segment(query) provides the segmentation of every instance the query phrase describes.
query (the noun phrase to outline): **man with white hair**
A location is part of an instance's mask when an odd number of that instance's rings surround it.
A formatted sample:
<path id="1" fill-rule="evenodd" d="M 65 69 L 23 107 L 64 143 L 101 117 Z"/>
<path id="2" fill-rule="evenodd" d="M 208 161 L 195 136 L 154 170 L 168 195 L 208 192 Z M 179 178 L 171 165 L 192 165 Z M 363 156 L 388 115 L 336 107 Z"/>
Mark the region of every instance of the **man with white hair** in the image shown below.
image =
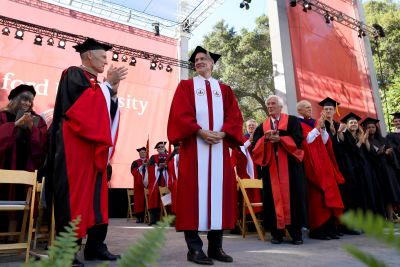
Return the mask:
<path id="1" fill-rule="evenodd" d="M 181 81 L 176 90 L 171 106 L 167 130 L 169 141 L 173 143 L 181 142 L 179 154 L 179 184 L 177 192 L 176 229 L 184 232 L 188 250 L 187 259 L 198 264 L 213 265 L 212 259 L 225 262 L 232 262 L 233 259 L 222 250 L 222 229 L 233 229 L 236 221 L 236 181 L 230 161 L 229 147 L 234 147 L 242 145 L 242 129 L 243 119 L 235 96 L 230 87 L 211 77 L 213 66 L 220 56 L 209 52 L 198 45 L 189 60 L 194 64 L 197 76 L 192 79 Z M 208 258 L 202 250 L 202 241 L 197 231 L 208 231 Z"/>
<path id="2" fill-rule="evenodd" d="M 322 240 L 339 239 L 336 227 L 337 219 L 343 212 L 344 208 L 338 185 L 344 183 L 344 179 L 337 166 L 332 146 L 329 135 L 325 127 L 326 116 L 324 110 L 318 120 L 312 119 L 312 106 L 310 102 L 306 100 L 300 100 L 297 105 L 297 109 L 303 132 L 305 139 L 303 142 L 305 175 L 308 182 L 307 186 L 309 214 L 310 238 L 318 239 Z"/>
<path id="3" fill-rule="evenodd" d="M 307 226 L 307 207 L 305 190 L 306 186 L 302 165 L 303 156 L 304 152 L 301 148 L 301 142 L 304 140 L 301 127 L 297 117 L 282 113 L 283 101 L 279 96 L 272 95 L 267 98 L 266 103 L 268 115 L 267 119 L 260 125 L 256 129 L 253 137 L 252 150 L 253 158 L 256 164 L 259 177 L 263 179 L 263 195 L 264 227 L 271 232 L 272 237 L 271 244 L 279 244 L 283 242 L 284 231 L 285 227 L 289 232 L 292 238 L 292 244 L 299 245 L 303 243 L 301 228 Z"/>

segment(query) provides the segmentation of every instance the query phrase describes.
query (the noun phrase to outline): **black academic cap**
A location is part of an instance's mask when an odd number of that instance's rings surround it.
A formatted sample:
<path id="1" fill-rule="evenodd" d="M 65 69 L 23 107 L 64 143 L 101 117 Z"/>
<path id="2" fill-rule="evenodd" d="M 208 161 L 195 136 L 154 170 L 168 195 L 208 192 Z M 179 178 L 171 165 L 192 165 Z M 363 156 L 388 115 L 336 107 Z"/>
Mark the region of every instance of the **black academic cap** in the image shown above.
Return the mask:
<path id="1" fill-rule="evenodd" d="M 158 149 L 156 148 L 161 144 L 166 145 L 167 142 L 163 141 L 158 142 L 155 146 L 154 149 Z"/>
<path id="2" fill-rule="evenodd" d="M 352 112 L 349 113 L 340 120 L 343 123 L 347 123 L 347 121 L 351 119 L 356 119 L 354 120 L 360 121 L 361 119 L 361 117 L 360 117 L 354 113 Z"/>
<path id="3" fill-rule="evenodd" d="M 107 51 L 111 49 L 113 47 L 107 44 L 101 43 L 91 38 L 87 38 L 83 43 L 73 46 L 74 49 L 75 47 L 76 52 L 78 52 L 81 54 L 90 50 L 103 50 Z"/>
<path id="4" fill-rule="evenodd" d="M 195 63 L 195 58 L 198 53 L 202 53 L 209 54 L 213 60 L 215 64 L 221 56 L 221 55 L 213 53 L 208 51 L 202 47 L 201 46 L 197 46 L 189 59 L 190 62 Z"/>
<path id="5" fill-rule="evenodd" d="M 139 152 L 143 150 L 147 151 L 145 150 L 147 150 L 146 147 L 143 147 L 135 149 L 138 151 L 136 152 Z"/>
<path id="6" fill-rule="evenodd" d="M 326 106 L 331 106 L 336 107 L 340 105 L 340 103 L 329 97 L 327 97 L 320 102 L 318 104 L 323 107 Z"/>
<path id="7" fill-rule="evenodd" d="M 369 124 L 375 124 L 379 122 L 380 120 L 374 118 L 369 117 L 365 118 L 363 122 L 360 124 L 365 127 Z"/>
<path id="8" fill-rule="evenodd" d="M 20 94 L 21 93 L 27 91 L 32 93 L 34 97 L 36 94 L 36 92 L 33 86 L 31 85 L 21 84 L 10 91 L 8 98 L 10 100 L 14 98 Z"/>
<path id="9" fill-rule="evenodd" d="M 393 119 L 399 119 L 400 117 L 400 112 L 396 112 L 389 115 L 391 115 L 395 118 Z"/>

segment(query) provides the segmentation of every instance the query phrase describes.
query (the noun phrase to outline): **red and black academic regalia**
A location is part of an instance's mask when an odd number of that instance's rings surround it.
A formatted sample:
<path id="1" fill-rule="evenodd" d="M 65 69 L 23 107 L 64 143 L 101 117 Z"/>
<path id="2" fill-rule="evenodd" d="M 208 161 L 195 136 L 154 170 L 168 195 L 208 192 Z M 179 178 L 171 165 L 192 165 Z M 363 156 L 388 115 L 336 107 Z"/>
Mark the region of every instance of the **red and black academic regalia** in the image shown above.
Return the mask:
<path id="1" fill-rule="evenodd" d="M 71 67 L 63 72 L 59 85 L 54 110 L 53 122 L 51 130 L 50 147 L 48 162 L 49 179 L 46 179 L 46 191 L 50 191 L 46 197 L 49 202 L 54 196 L 56 227 L 58 231 L 62 231 L 64 226 L 70 221 L 80 216 L 80 222 L 78 232 L 78 238 L 84 237 L 91 226 L 108 223 L 108 192 L 106 172 L 106 167 L 112 152 L 112 147 L 115 141 L 119 118 L 118 103 L 111 100 L 110 92 L 106 85 L 98 83 L 95 76 L 77 67 Z"/>
<path id="2" fill-rule="evenodd" d="M 144 161 L 146 161 L 146 159 L 136 159 L 131 165 L 131 174 L 133 175 L 134 181 L 134 197 L 133 195 L 134 203 L 134 213 L 136 214 L 143 213 L 145 210 L 145 200 L 144 189 L 144 185 L 143 181 L 146 170 L 146 169 L 143 165 Z"/>
<path id="3" fill-rule="evenodd" d="M 171 209 L 172 213 L 176 214 L 177 198 L 178 179 L 179 159 L 179 154 L 174 154 L 174 153 L 169 157 L 168 164 L 168 173 L 170 184 L 169 186 L 168 186 L 171 193 Z"/>
<path id="4" fill-rule="evenodd" d="M 34 112 L 30 112 L 37 122 L 33 125 L 31 130 L 15 127 L 15 121 L 16 115 L 13 114 L 7 111 L 0 111 L 0 169 L 20 170 L 33 171 L 42 168 L 47 151 L 47 126 L 44 120 Z"/>
<path id="5" fill-rule="evenodd" d="M 256 167 L 252 159 L 250 154 L 249 147 L 252 144 L 248 140 L 250 135 L 246 134 L 243 138 L 244 145 L 232 150 L 231 159 L 231 163 L 233 168 L 237 167 L 236 168 L 236 175 L 242 179 L 258 179 L 257 173 L 256 171 Z M 246 191 L 250 201 L 253 203 L 257 203 L 261 202 L 261 193 L 259 189 L 248 189 Z M 262 212 L 262 207 L 253 207 L 254 212 Z M 246 214 L 251 214 L 247 209 Z"/>
<path id="6" fill-rule="evenodd" d="M 151 156 L 149 160 L 149 164 L 147 168 L 148 182 L 148 193 L 149 191 L 148 200 L 148 208 L 153 209 L 160 208 L 161 206 L 159 191 L 159 186 L 163 187 L 168 185 L 168 173 L 167 168 L 160 169 L 159 166 L 160 163 L 167 163 L 167 159 L 168 155 L 166 154 L 157 154 L 152 156 Z"/>
<path id="7" fill-rule="evenodd" d="M 306 195 L 306 182 L 302 162 L 304 153 L 301 149 L 301 145 L 304 139 L 301 127 L 297 117 L 281 113 L 278 126 L 279 132 L 280 142 L 273 144 L 270 142 L 264 142 L 265 132 L 272 129 L 271 125 L 272 123 L 271 118 L 267 118 L 263 123 L 257 127 L 253 136 L 253 148 L 252 152 L 253 158 L 256 164 L 259 177 L 263 179 L 263 199 L 264 221 L 264 227 L 269 230 L 283 229 L 289 225 L 296 228 L 298 232 L 301 227 L 308 227 L 308 222 Z"/>
<path id="8" fill-rule="evenodd" d="M 176 230 L 195 230 L 202 231 L 228 229 L 234 228 L 236 220 L 237 202 L 237 194 L 235 174 L 230 161 L 229 147 L 235 147 L 242 144 L 242 131 L 243 119 L 234 94 L 230 87 L 210 77 L 208 81 L 199 76 L 189 80 L 182 80 L 177 87 L 171 106 L 167 130 L 168 138 L 171 143 L 181 142 L 179 153 L 180 157 L 178 174 L 179 180 L 177 199 Z M 226 136 L 221 143 L 210 145 L 196 135 L 199 129 L 225 132 Z"/>
<path id="9" fill-rule="evenodd" d="M 344 183 L 344 179 L 339 170 L 338 169 L 329 137 L 328 133 L 326 133 L 328 139 L 325 145 L 320 133 L 314 135 L 315 139 L 308 143 L 307 138 L 303 141 L 304 157 L 304 167 L 306 178 L 308 181 L 307 187 L 308 197 L 309 227 L 313 229 L 320 227 L 325 223 L 333 216 L 337 218 L 342 214 L 344 208 L 338 185 Z M 320 131 L 315 128 L 317 122 L 313 119 L 300 119 L 304 137 L 306 137 L 313 131 Z"/>

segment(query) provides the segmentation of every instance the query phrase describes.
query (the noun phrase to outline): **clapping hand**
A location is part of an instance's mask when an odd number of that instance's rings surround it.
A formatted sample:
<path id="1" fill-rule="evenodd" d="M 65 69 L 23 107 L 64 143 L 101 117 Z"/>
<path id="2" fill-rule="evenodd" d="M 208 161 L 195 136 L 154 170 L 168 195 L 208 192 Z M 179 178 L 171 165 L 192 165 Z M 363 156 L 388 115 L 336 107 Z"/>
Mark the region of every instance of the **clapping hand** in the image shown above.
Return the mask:
<path id="1" fill-rule="evenodd" d="M 107 72 L 107 80 L 110 84 L 112 88 L 112 89 L 116 94 L 118 91 L 118 89 L 120 81 L 125 79 L 128 73 L 128 68 L 124 66 L 120 67 L 115 67 L 112 65 L 111 65 Z"/>
<path id="2" fill-rule="evenodd" d="M 32 129 L 33 125 L 33 121 L 30 112 L 26 112 L 22 117 L 15 122 L 15 126 L 21 128 L 26 126 L 28 129 Z"/>
<path id="3" fill-rule="evenodd" d="M 347 128 L 346 124 L 342 123 L 341 123 L 338 129 L 338 132 L 341 133 Z"/>

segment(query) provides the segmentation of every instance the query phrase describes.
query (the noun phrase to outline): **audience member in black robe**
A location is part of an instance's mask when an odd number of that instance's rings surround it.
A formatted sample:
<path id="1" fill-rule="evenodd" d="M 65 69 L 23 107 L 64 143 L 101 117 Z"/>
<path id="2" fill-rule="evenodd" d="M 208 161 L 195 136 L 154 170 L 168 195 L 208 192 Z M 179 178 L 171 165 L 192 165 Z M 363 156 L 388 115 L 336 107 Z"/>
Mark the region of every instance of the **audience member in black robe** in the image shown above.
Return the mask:
<path id="1" fill-rule="evenodd" d="M 397 179 L 396 174 L 393 153 L 394 155 L 393 148 L 389 144 L 385 138 L 383 138 L 377 125 L 379 120 L 372 118 L 367 118 L 362 122 L 362 126 L 366 127 L 366 131 L 369 135 L 366 145 L 367 149 L 371 158 L 370 162 L 375 169 L 379 179 L 382 185 L 384 200 L 386 208 L 386 216 L 388 220 L 400 220 L 393 212 L 393 204 L 397 204 L 400 203 L 400 185 Z"/>
<path id="2" fill-rule="evenodd" d="M 261 124 L 257 128 L 254 133 L 251 151 L 253 156 L 254 161 L 257 165 L 258 176 L 263 180 L 263 196 L 264 228 L 271 231 L 272 238 L 270 243 L 277 244 L 282 244 L 285 227 L 291 235 L 293 244 L 298 245 L 303 243 L 301 228 L 308 226 L 307 204 L 306 197 L 306 182 L 302 163 L 303 155 L 301 148 L 301 144 L 304 139 L 301 126 L 297 117 L 281 113 L 283 102 L 281 98 L 273 95 L 268 97 L 266 101 L 269 117 Z M 279 162 L 284 162 L 287 158 L 287 166 L 279 165 Z M 272 159 L 267 162 L 264 160 L 268 158 Z M 288 179 L 288 185 L 283 181 Z"/>
<path id="3" fill-rule="evenodd" d="M 397 173 L 397 177 L 400 182 L 400 112 L 397 112 L 390 115 L 394 116 L 393 117 L 393 125 L 395 128 L 393 132 L 389 133 L 386 137 L 389 144 L 393 149 L 393 155 L 395 160 L 395 164 Z"/>
<path id="4" fill-rule="evenodd" d="M 368 134 L 363 131 L 362 127 L 359 127 L 358 122 L 361 118 L 357 115 L 351 112 L 340 121 L 347 124 L 341 124 L 338 131 L 339 137 L 343 150 L 343 159 L 345 164 L 343 174 L 346 181 L 344 186 L 345 196 L 344 200 L 347 210 L 354 210 L 361 209 L 364 211 L 370 210 L 375 213 L 384 214 L 384 207 L 382 197 L 381 187 L 377 175 L 376 171 L 370 163 L 368 159 L 366 144 L 368 141 Z"/>

